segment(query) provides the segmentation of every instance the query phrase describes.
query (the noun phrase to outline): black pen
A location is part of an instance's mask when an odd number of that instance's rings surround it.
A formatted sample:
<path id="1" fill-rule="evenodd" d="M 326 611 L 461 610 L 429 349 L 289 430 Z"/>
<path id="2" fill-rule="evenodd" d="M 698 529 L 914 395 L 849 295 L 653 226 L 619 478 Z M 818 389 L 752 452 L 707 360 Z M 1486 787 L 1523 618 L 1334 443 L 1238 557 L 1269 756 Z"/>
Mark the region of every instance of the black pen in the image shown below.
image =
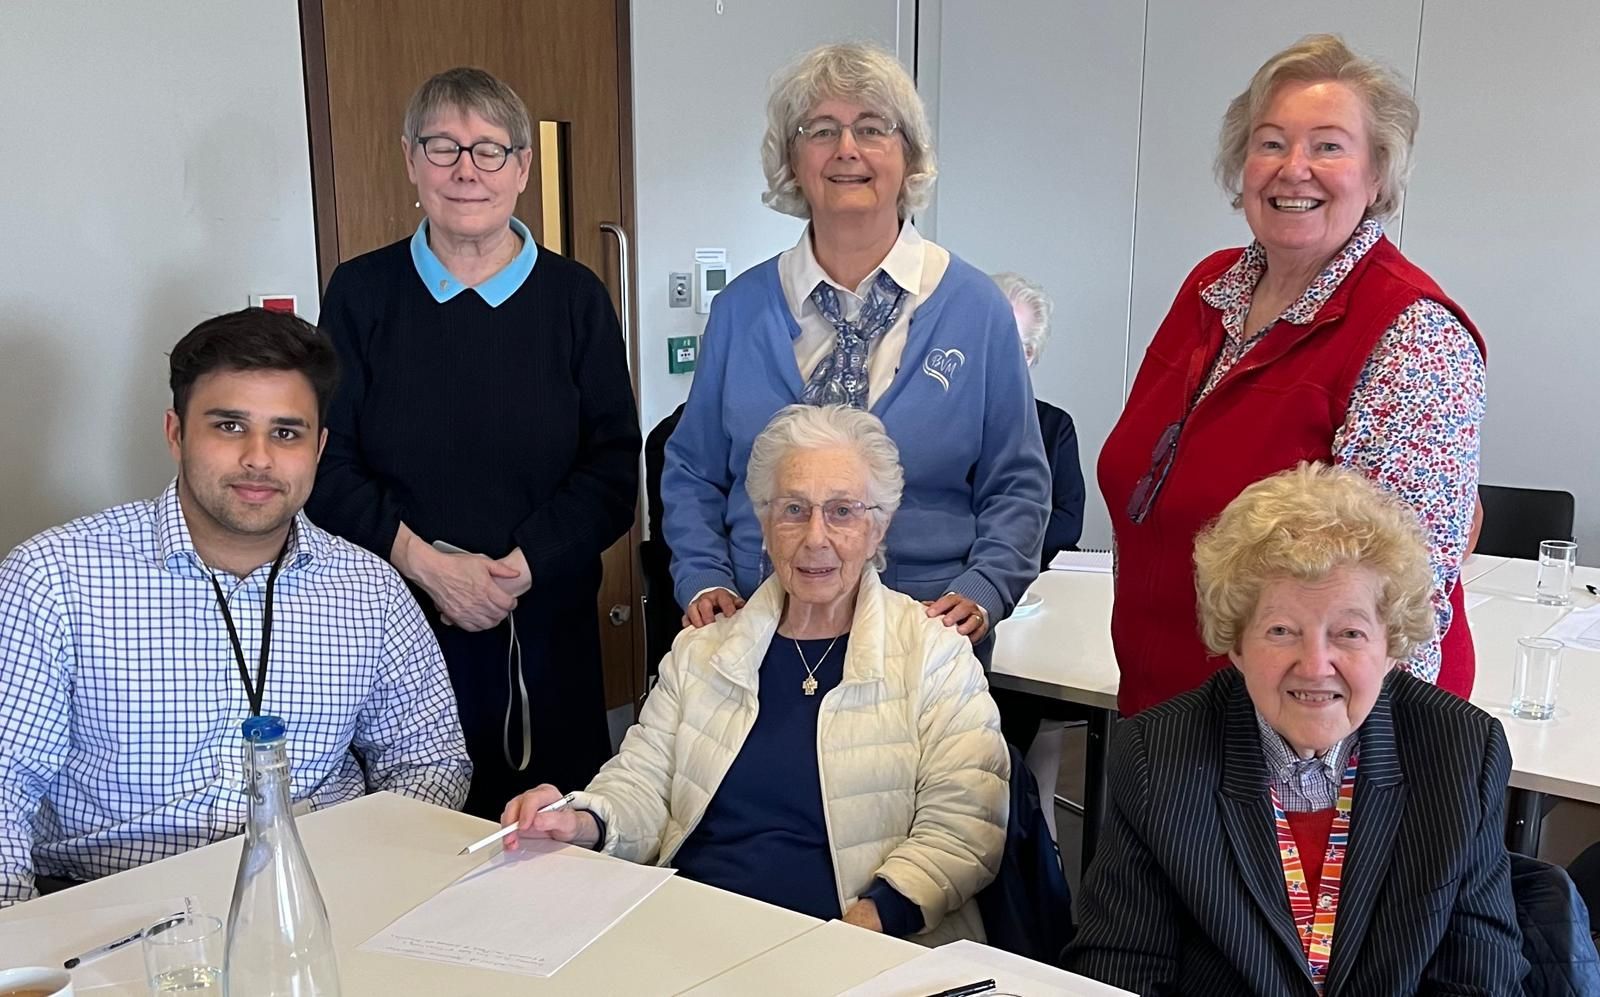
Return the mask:
<path id="1" fill-rule="evenodd" d="M 153 924 L 149 925 L 67 960 L 63 964 L 63 968 L 71 970 L 83 964 L 108 955 L 143 938 L 146 934 L 158 927 L 162 927 L 176 919 L 181 919 L 185 914 L 179 912 Z"/>
<path id="2" fill-rule="evenodd" d="M 928 995 L 926 997 L 968 997 L 994 990 L 996 986 L 996 982 L 993 978 L 959 986 Z"/>
<path id="3" fill-rule="evenodd" d="M 1593 596 L 1600 599 L 1600 588 L 1598 588 L 1592 584 L 1585 584 L 1584 588 Z"/>

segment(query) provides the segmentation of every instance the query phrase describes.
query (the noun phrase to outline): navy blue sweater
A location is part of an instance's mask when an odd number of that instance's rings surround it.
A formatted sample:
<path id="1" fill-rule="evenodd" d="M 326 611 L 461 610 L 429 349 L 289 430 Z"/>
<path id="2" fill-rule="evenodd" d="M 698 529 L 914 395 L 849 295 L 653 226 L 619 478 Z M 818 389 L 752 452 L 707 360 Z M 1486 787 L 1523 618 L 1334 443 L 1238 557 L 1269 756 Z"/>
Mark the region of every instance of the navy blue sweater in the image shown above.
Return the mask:
<path id="1" fill-rule="evenodd" d="M 824 696 L 841 681 L 848 634 L 837 639 L 801 640 L 804 657 L 816 670 L 817 694 L 806 697 L 801 686 L 808 672 L 794 641 L 777 634 L 772 641 L 760 670 L 758 715 L 754 725 L 699 822 L 676 853 L 671 863 L 687 878 L 823 919 L 842 916 L 824 812 L 816 746 L 819 709 Z M 886 934 L 906 935 L 922 928 L 921 910 L 879 878 L 862 896 L 874 900 Z"/>

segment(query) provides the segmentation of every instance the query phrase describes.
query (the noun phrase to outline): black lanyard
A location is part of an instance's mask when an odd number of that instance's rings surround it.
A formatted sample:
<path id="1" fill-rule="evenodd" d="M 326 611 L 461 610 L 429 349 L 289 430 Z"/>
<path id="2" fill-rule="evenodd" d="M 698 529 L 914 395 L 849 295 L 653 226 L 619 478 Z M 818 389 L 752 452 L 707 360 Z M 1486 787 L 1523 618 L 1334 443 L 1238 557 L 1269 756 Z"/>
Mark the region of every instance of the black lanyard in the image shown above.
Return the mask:
<path id="1" fill-rule="evenodd" d="M 253 716 L 260 716 L 266 683 L 272 626 L 273 599 L 275 582 L 288 549 L 293 528 L 272 564 L 266 587 L 261 640 L 256 680 L 252 684 L 241 642 L 228 605 L 227 599 L 214 573 L 210 573 L 218 604 L 226 624 L 242 682 L 245 687 Z"/>

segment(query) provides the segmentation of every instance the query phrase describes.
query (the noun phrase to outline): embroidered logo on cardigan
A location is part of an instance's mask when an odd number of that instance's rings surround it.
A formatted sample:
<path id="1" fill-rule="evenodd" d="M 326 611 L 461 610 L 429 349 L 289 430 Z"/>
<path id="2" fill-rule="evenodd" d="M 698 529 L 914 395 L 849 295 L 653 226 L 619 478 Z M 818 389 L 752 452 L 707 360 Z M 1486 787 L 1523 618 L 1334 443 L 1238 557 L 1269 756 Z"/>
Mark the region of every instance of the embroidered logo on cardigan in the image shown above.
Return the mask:
<path id="1" fill-rule="evenodd" d="M 936 348 L 927 355 L 922 368 L 923 372 L 938 382 L 946 392 L 950 389 L 950 380 L 964 363 L 966 358 L 959 349 L 952 348 L 948 349 Z"/>

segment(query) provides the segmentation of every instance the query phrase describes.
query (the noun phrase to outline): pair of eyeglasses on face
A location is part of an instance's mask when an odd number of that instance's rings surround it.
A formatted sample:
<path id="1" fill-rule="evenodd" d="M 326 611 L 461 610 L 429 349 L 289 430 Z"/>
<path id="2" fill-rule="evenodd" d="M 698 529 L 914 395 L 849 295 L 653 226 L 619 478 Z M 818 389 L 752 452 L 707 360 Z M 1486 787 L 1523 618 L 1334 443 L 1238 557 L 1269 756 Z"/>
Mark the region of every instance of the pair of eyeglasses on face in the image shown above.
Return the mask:
<path id="1" fill-rule="evenodd" d="M 814 510 L 821 508 L 825 527 L 834 530 L 852 530 L 864 526 L 869 512 L 881 508 L 877 505 L 868 505 L 861 501 L 842 498 L 831 499 L 821 503 L 815 503 L 796 497 L 784 497 L 772 500 L 769 505 L 772 519 L 776 526 L 792 528 L 810 526 Z"/>
<path id="2" fill-rule="evenodd" d="M 831 148 L 837 146 L 846 130 L 850 132 L 856 145 L 862 148 L 876 150 L 886 148 L 899 132 L 900 125 L 878 115 L 864 114 L 848 125 L 830 116 L 825 116 L 814 118 L 799 125 L 796 131 L 798 138 L 809 145 L 821 148 Z"/>
<path id="3" fill-rule="evenodd" d="M 509 146 L 486 140 L 464 146 L 445 136 L 435 135 L 430 136 L 420 135 L 415 137 L 415 142 L 422 146 L 426 159 L 435 166 L 450 167 L 457 163 L 463 151 L 467 151 L 475 167 L 484 172 L 496 172 L 503 168 L 512 154 L 526 147 L 520 146 Z"/>

